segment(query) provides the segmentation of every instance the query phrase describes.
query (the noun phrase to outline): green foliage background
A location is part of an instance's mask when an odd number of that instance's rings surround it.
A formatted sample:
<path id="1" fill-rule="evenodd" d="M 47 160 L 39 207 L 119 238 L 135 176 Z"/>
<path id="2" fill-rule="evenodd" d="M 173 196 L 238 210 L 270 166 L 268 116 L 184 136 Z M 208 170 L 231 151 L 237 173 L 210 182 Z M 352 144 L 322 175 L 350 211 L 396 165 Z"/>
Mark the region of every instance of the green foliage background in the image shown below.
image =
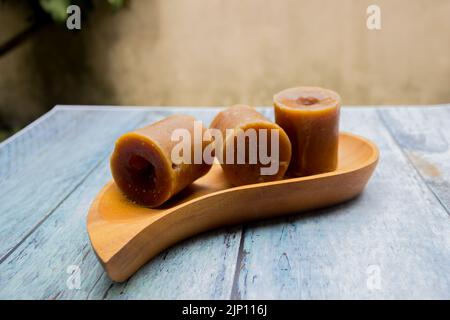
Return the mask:
<path id="1" fill-rule="evenodd" d="M 67 12 L 67 7 L 72 4 L 83 5 L 87 5 L 92 7 L 94 0 L 77 1 L 71 0 L 39 0 L 39 4 L 43 10 L 49 14 L 55 22 L 62 22 L 66 20 L 68 15 Z M 110 4 L 113 9 L 117 9 L 123 6 L 124 0 L 105 0 Z"/>

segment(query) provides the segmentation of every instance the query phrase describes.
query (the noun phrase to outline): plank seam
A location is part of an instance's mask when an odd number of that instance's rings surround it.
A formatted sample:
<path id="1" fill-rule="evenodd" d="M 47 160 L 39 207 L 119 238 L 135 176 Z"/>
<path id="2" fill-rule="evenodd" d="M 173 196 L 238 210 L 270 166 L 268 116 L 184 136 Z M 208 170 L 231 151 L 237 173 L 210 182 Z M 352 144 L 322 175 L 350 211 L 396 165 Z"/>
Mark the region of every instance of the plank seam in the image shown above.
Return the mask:
<path id="1" fill-rule="evenodd" d="M 84 183 L 87 179 L 100 165 L 108 156 L 106 151 L 104 156 L 100 156 L 100 160 L 96 163 L 93 166 L 83 178 L 70 190 L 68 192 L 56 205 L 35 224 L 15 245 L 2 256 L 0 258 L 0 265 L 5 261 L 39 228 L 70 196 L 74 192 Z M 57 106 L 53 108 L 41 117 L 37 119 L 22 130 L 17 133 L 1 143 L 0 144 L 0 148 L 6 144 L 13 141 L 23 134 L 23 133 L 32 129 L 37 125 L 46 120 L 54 113 L 59 110 L 62 110 Z M 140 119 L 136 121 L 136 125 L 142 124 L 146 119 Z"/>
<path id="2" fill-rule="evenodd" d="M 102 300 L 105 300 L 106 299 L 108 295 L 110 290 L 111 290 L 114 285 L 114 283 L 111 283 L 105 291 L 102 297 Z"/>
<path id="3" fill-rule="evenodd" d="M 102 271 L 100 275 L 94 283 L 90 290 L 89 290 L 85 300 L 89 300 L 90 296 L 96 287 L 102 277 L 103 277 L 105 273 L 102 269 Z"/>
<path id="4" fill-rule="evenodd" d="M 390 127 L 384 119 L 382 115 L 380 110 L 376 109 L 376 112 L 378 117 L 383 124 L 387 130 L 389 134 L 395 143 L 399 148 L 401 152 L 406 159 L 407 162 L 412 166 L 422 182 L 423 182 L 426 187 L 436 199 L 437 201 L 447 214 L 450 216 L 450 210 L 440 197 L 435 191 L 429 184 L 426 180 L 423 175 L 417 167 L 411 160 L 409 156 L 396 138 Z"/>
<path id="5" fill-rule="evenodd" d="M 246 228 L 245 225 L 242 225 L 240 236 L 240 240 L 239 244 L 238 253 L 236 261 L 233 279 L 233 282 L 230 297 L 231 300 L 241 300 L 242 298 L 240 294 L 239 287 L 239 280 L 241 268 L 241 266 L 243 262 L 245 254 L 244 250 L 245 232 Z"/>
<path id="6" fill-rule="evenodd" d="M 94 171 L 98 168 L 105 158 L 106 157 L 102 157 L 102 159 L 96 163 L 93 167 L 64 197 L 57 203 L 55 207 L 48 212 L 42 219 L 35 224 L 35 226 L 30 229 L 30 231 L 25 234 L 22 239 L 18 242 L 7 252 L 0 258 L 0 265 L 7 259 L 8 259 L 10 255 L 31 236 L 46 220 L 62 205 L 74 191 L 79 188 Z"/>
<path id="7" fill-rule="evenodd" d="M 112 281 L 111 283 L 108 287 L 103 294 L 102 299 L 102 300 L 106 300 L 108 297 L 110 291 L 115 285 L 114 281 L 113 283 Z M 132 277 L 128 278 L 124 284 L 122 284 L 123 287 L 119 295 L 122 295 L 124 291 L 127 287 L 131 278 Z"/>

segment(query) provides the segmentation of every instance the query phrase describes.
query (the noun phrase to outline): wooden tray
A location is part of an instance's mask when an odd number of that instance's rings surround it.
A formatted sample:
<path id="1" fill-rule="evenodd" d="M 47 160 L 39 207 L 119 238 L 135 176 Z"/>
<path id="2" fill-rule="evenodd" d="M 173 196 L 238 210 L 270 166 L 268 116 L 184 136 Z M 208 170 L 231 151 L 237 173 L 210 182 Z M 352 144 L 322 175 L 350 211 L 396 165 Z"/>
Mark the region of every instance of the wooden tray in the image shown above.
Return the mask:
<path id="1" fill-rule="evenodd" d="M 89 211 L 87 219 L 87 229 L 93 249 L 111 279 L 120 282 L 126 280 L 151 258 L 172 245 L 191 236 L 214 228 L 267 218 L 334 205 L 352 199 L 362 191 L 376 167 L 379 155 L 378 148 L 371 142 L 361 137 L 347 133 L 341 133 L 339 147 L 339 165 L 337 171 L 317 175 L 238 187 L 231 187 L 225 180 L 220 165 L 214 165 L 210 172 L 158 209 L 144 208 L 129 202 L 120 192 L 112 180 L 98 194 Z"/>

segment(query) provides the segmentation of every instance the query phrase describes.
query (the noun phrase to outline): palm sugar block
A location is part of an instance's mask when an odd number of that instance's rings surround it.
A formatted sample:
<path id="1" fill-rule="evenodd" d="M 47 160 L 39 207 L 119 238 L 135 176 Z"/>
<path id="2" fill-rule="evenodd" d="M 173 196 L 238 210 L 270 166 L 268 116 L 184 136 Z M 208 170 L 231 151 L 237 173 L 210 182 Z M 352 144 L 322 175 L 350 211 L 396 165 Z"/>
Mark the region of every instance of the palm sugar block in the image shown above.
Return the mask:
<path id="1" fill-rule="evenodd" d="M 202 158 L 200 162 L 188 161 L 180 163 L 173 163 L 172 151 L 179 142 L 172 138 L 172 133 L 178 129 L 184 129 L 194 137 L 194 127 L 200 123 L 194 117 L 183 115 L 173 115 L 143 128 L 125 134 L 118 139 L 110 161 L 111 171 L 115 182 L 121 191 L 131 200 L 141 205 L 149 207 L 156 207 L 162 204 L 210 170 L 211 164 L 204 162 Z M 200 147 L 202 152 L 210 142 L 201 140 L 190 139 L 192 153 Z M 207 129 L 201 126 L 201 132 L 204 133 Z"/>
<path id="2" fill-rule="evenodd" d="M 330 90 L 317 87 L 297 87 L 284 90 L 274 95 L 275 120 L 277 124 L 285 130 L 292 144 L 292 157 L 288 171 L 289 176 L 306 176 L 328 172 L 336 170 L 338 161 L 339 121 L 341 98 L 336 92 Z"/>
<path id="3" fill-rule="evenodd" d="M 291 144 L 287 135 L 283 129 L 278 125 L 272 122 L 252 107 L 244 105 L 234 105 L 217 114 L 210 125 L 210 129 L 219 130 L 223 138 L 220 146 L 216 146 L 216 157 L 220 158 L 220 162 L 227 180 L 233 185 L 237 186 L 279 180 L 283 178 L 289 164 L 291 156 Z"/>

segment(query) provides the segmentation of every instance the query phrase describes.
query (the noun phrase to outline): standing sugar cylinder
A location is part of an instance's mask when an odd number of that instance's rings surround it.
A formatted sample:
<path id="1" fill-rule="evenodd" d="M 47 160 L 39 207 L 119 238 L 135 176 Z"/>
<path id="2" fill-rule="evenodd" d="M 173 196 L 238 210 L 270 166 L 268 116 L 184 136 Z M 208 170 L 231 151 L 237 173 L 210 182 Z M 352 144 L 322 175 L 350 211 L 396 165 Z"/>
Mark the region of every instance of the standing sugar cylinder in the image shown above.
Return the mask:
<path id="1" fill-rule="evenodd" d="M 275 120 L 285 130 L 289 137 L 292 145 L 292 158 L 288 171 L 289 175 L 296 176 L 304 176 L 318 174 L 336 170 L 338 161 L 339 120 L 341 99 L 339 95 L 333 91 L 316 87 L 298 87 L 281 91 L 274 96 Z"/>
<path id="2" fill-rule="evenodd" d="M 110 160 L 111 170 L 115 182 L 121 191 L 131 200 L 139 204 L 150 207 L 155 207 L 162 204 L 174 195 L 208 172 L 212 165 L 204 162 L 202 157 L 199 161 L 194 161 L 194 154 L 196 150 L 202 153 L 210 142 L 195 138 L 195 128 L 200 127 L 200 136 L 207 130 L 194 117 L 182 115 L 174 115 L 146 127 L 125 134 L 116 141 L 115 148 Z M 179 162 L 172 159 L 173 150 L 179 142 L 171 136 L 176 129 L 183 129 L 192 138 L 188 140 L 190 154 L 189 161 Z"/>
<path id="3" fill-rule="evenodd" d="M 291 156 L 291 145 L 288 136 L 282 128 L 265 117 L 255 109 L 249 106 L 243 105 L 235 105 L 221 112 L 215 117 L 209 128 L 219 130 L 222 135 L 223 139 L 220 146 L 216 150 L 216 157 L 220 158 L 219 162 L 221 163 L 223 170 L 228 181 L 235 186 L 279 180 L 282 179 L 288 167 Z"/>

